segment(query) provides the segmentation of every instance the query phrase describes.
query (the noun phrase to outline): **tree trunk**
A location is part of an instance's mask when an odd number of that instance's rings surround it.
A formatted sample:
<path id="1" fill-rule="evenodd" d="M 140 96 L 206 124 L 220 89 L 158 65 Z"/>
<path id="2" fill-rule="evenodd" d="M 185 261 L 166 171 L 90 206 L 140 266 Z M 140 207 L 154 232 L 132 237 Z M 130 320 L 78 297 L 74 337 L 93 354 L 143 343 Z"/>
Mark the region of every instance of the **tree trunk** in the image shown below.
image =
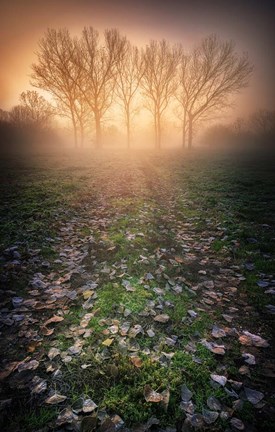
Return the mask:
<path id="1" fill-rule="evenodd" d="M 182 148 L 185 149 L 186 145 L 186 110 L 184 110 L 183 122 L 182 131 Z"/>
<path id="2" fill-rule="evenodd" d="M 84 123 L 80 122 L 80 147 L 83 148 L 84 140 L 84 131 L 83 124 Z"/>
<path id="3" fill-rule="evenodd" d="M 156 109 L 155 114 L 155 134 L 155 147 L 156 149 L 160 149 L 161 147 L 161 125 L 160 114 L 158 110 L 159 109 Z"/>
<path id="4" fill-rule="evenodd" d="M 77 130 L 77 126 L 74 114 L 72 112 L 72 120 L 73 126 L 74 142 L 74 146 L 77 150 L 78 146 L 78 141 Z"/>
<path id="5" fill-rule="evenodd" d="M 101 118 L 98 112 L 95 113 L 95 117 L 96 135 L 96 146 L 97 148 L 101 148 L 102 146 L 102 135 L 101 122 Z"/>
<path id="6" fill-rule="evenodd" d="M 158 113 L 157 127 L 158 129 L 158 143 L 157 148 L 160 149 L 161 147 L 161 123 L 160 114 Z"/>
<path id="7" fill-rule="evenodd" d="M 192 115 L 189 115 L 188 118 L 188 150 L 190 150 L 192 149 L 193 135 L 193 119 Z"/>
<path id="8" fill-rule="evenodd" d="M 155 137 L 155 148 L 158 148 L 158 134 L 157 119 L 157 115 L 155 111 L 154 117 L 154 121 Z"/>
<path id="9" fill-rule="evenodd" d="M 129 150 L 130 146 L 130 116 L 129 109 L 126 114 L 126 120 L 127 136 L 127 147 Z"/>

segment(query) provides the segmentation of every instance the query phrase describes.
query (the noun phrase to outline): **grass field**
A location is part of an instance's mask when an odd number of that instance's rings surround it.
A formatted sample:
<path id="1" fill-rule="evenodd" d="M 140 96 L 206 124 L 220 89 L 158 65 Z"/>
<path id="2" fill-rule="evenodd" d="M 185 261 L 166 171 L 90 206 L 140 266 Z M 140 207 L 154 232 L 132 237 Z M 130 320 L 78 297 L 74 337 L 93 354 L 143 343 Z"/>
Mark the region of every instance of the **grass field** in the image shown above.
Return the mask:
<path id="1" fill-rule="evenodd" d="M 275 180 L 273 159 L 263 155 L 251 156 L 193 152 L 187 155 L 179 151 L 145 152 L 110 151 L 60 154 L 6 159 L 1 161 L 1 322 L 2 373 L 1 378 L 1 431 L 68 430 L 115 430 L 125 427 L 133 429 L 139 424 L 143 432 L 153 427 L 183 430 L 245 430 L 250 431 L 275 430 L 274 383 L 274 317 L 275 267 L 274 258 Z M 84 410 L 78 405 L 90 398 L 98 407 Z M 56 404 L 47 403 L 48 398 L 57 394 L 63 396 Z M 222 385 L 216 382 L 214 376 L 226 382 Z M 193 394 L 186 396 L 186 386 Z M 254 391 L 253 400 L 247 389 Z"/>

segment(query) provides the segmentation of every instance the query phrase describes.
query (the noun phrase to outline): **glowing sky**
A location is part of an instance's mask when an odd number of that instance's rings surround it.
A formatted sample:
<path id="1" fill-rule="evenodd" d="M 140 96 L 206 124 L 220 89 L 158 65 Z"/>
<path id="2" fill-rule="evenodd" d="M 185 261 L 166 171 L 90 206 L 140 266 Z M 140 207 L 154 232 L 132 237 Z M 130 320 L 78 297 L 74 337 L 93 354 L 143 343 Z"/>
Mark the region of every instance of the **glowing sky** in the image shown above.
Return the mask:
<path id="1" fill-rule="evenodd" d="M 247 51 L 252 62 L 255 66 L 255 72 L 249 88 L 239 96 L 235 114 L 246 114 L 258 108 L 275 109 L 273 68 L 275 64 L 275 57 L 273 45 L 275 38 L 275 1 L 261 0 L 202 1 L 194 0 L 189 2 L 177 0 L 96 0 L 0 0 L 0 30 L 1 34 L 0 53 L 0 108 L 9 109 L 18 102 L 18 95 L 29 87 L 30 64 L 35 60 L 34 52 L 37 47 L 37 41 L 48 27 L 67 27 L 74 33 L 78 34 L 85 25 L 91 25 L 101 30 L 107 27 L 118 27 L 133 43 L 144 44 L 152 38 L 166 38 L 173 42 L 181 42 L 188 48 L 208 34 L 215 32 L 222 38 L 235 40 L 240 51 Z"/>

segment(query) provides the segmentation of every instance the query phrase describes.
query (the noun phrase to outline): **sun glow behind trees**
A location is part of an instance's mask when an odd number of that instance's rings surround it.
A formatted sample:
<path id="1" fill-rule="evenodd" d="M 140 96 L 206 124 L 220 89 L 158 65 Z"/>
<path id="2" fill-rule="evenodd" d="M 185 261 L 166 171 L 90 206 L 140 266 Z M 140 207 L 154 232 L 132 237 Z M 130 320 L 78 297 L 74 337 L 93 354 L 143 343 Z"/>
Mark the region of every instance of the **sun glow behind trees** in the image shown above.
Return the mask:
<path id="1" fill-rule="evenodd" d="M 160 148 L 165 114 L 176 111 L 182 125 L 183 146 L 192 147 L 194 124 L 207 119 L 218 111 L 230 105 L 231 97 L 247 85 L 253 69 L 246 55 L 237 55 L 233 41 L 222 42 L 216 35 L 208 36 L 190 52 L 185 52 L 183 44 L 170 44 L 167 40 L 152 41 L 140 49 L 134 46 L 116 29 L 107 29 L 102 36 L 92 26 L 84 29 L 80 37 L 72 37 L 67 29 L 49 29 L 38 43 L 37 60 L 32 66 L 32 85 L 50 93 L 55 102 L 59 115 L 70 118 L 73 127 L 75 147 L 82 146 L 86 129 L 94 129 L 96 147 L 102 147 L 102 126 L 107 117 L 121 108 L 127 137 L 127 146 L 130 147 L 132 122 L 138 110 L 147 110 L 151 115 L 151 121 L 154 126 L 155 144 L 156 148 Z"/>

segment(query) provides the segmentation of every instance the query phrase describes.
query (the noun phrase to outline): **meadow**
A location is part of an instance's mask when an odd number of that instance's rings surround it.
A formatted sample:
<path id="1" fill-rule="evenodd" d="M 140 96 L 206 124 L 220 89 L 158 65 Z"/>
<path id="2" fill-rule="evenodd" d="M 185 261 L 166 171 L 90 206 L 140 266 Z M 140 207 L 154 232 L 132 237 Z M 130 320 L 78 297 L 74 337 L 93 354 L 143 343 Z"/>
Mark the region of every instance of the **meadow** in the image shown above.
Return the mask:
<path id="1" fill-rule="evenodd" d="M 0 347 L 2 355 L 0 379 L 1 431 L 113 431 L 123 429 L 139 431 L 156 430 L 275 431 L 274 382 L 275 375 L 273 334 L 275 308 L 273 299 L 275 291 L 274 234 L 275 205 L 274 160 L 264 154 L 223 153 L 212 150 L 185 152 L 179 150 L 141 151 L 104 150 L 100 150 L 3 158 L 1 162 L 0 244 L 1 274 Z"/>

